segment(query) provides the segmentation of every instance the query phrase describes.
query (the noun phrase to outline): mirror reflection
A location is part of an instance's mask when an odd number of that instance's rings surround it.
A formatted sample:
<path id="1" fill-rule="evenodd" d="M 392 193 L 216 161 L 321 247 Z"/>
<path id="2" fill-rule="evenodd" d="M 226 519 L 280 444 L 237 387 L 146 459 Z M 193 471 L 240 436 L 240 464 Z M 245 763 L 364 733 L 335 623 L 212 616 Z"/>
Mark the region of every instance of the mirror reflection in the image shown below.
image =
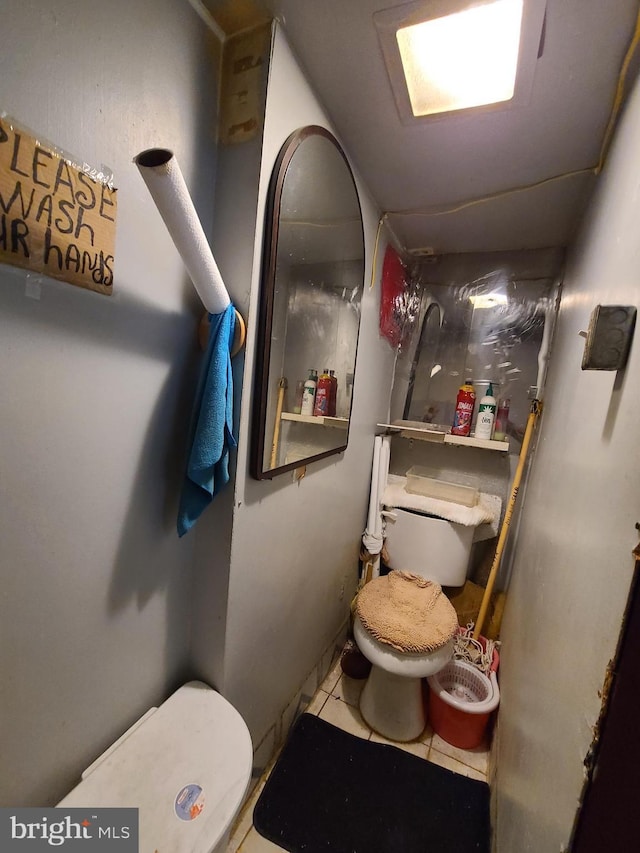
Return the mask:
<path id="1" fill-rule="evenodd" d="M 252 449 L 252 475 L 261 480 L 344 450 L 347 445 L 364 273 L 364 242 L 361 212 L 354 180 L 343 152 L 332 135 L 323 128 L 314 126 L 298 130 L 286 142 L 275 165 L 270 187 L 263 266 Z"/>
<path id="2" fill-rule="evenodd" d="M 458 389 L 469 378 L 477 395 L 470 435 L 474 434 L 479 400 L 486 393 L 490 384 L 505 421 L 504 437 L 501 431 L 498 438 L 510 441 L 512 451 L 517 450 L 523 435 L 532 399 L 536 396 L 538 382 L 543 381 L 559 286 L 560 257 L 549 250 L 500 256 L 441 257 L 438 268 L 422 270 L 420 275 L 421 310 L 407 350 L 401 354 L 397 362 L 392 405 L 392 419 L 427 425 L 447 433 L 452 427 Z"/>

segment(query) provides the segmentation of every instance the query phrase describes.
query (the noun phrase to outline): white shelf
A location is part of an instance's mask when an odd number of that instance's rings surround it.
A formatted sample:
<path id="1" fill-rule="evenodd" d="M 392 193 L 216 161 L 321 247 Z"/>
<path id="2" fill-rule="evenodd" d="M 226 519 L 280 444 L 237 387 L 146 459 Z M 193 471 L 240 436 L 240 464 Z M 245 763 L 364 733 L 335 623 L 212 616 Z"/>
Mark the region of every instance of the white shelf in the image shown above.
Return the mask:
<path id="1" fill-rule="evenodd" d="M 468 446 L 504 452 L 509 450 L 509 442 L 490 439 L 481 439 L 474 436 L 465 437 L 448 434 L 445 436 L 444 443 L 447 444 L 461 446 Z"/>
<path id="2" fill-rule="evenodd" d="M 489 450 L 504 452 L 509 451 L 509 442 L 477 438 L 473 436 L 466 437 L 449 434 L 442 428 L 435 428 L 431 425 L 413 421 L 396 421 L 391 424 L 377 424 L 378 428 L 383 428 L 388 433 L 398 434 L 403 438 L 407 438 L 455 446 L 474 447 Z"/>
<path id="3" fill-rule="evenodd" d="M 315 416 L 305 415 L 287 412 L 281 412 L 281 420 L 296 422 L 319 425 L 326 426 L 332 428 L 347 429 L 349 422 L 347 418 L 342 418 L 331 416 Z"/>

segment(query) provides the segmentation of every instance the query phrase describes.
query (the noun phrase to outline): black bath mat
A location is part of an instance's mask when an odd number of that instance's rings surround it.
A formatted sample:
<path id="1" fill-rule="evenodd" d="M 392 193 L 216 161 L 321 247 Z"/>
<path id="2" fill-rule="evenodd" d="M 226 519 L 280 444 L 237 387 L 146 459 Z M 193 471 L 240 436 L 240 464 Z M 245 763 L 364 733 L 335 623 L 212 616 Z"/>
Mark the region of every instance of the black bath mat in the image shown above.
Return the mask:
<path id="1" fill-rule="evenodd" d="M 253 820 L 256 830 L 267 839 L 292 853 L 489 853 L 489 789 L 487 784 L 451 772 L 393 746 L 366 741 L 309 714 L 303 714 L 295 724 L 255 807 Z"/>

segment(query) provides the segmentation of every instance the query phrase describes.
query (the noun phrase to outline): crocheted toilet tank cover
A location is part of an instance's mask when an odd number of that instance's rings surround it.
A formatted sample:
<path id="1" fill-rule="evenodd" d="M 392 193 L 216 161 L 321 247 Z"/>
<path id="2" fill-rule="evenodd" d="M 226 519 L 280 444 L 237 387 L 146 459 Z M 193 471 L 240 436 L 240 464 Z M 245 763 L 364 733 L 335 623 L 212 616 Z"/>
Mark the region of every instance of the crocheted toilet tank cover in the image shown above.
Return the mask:
<path id="1" fill-rule="evenodd" d="M 372 580 L 363 587 L 356 599 L 356 612 L 365 628 L 378 640 L 402 652 L 427 653 L 437 650 L 453 638 L 458 628 L 458 621 L 455 609 L 443 593 L 440 585 L 412 573 L 393 570 L 387 575 Z"/>

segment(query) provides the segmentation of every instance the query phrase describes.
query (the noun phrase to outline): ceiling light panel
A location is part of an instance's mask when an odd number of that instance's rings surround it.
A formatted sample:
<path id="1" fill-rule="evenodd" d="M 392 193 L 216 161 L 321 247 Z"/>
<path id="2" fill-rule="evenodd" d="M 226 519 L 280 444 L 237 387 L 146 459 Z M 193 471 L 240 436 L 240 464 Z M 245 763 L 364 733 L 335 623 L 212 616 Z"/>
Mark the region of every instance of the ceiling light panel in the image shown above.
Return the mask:
<path id="1" fill-rule="evenodd" d="M 522 0 L 496 0 L 494 2 L 473 6 L 453 14 L 402 27 L 397 30 L 396 36 L 413 114 L 418 117 L 511 100 L 514 94 L 523 4 Z"/>
<path id="2" fill-rule="evenodd" d="M 392 89 L 402 122 L 406 124 L 440 119 L 459 114 L 471 108 L 484 111 L 522 106 L 528 102 L 532 88 L 545 12 L 546 0 L 418 0 L 413 2 L 377 12 L 373 16 Z"/>

